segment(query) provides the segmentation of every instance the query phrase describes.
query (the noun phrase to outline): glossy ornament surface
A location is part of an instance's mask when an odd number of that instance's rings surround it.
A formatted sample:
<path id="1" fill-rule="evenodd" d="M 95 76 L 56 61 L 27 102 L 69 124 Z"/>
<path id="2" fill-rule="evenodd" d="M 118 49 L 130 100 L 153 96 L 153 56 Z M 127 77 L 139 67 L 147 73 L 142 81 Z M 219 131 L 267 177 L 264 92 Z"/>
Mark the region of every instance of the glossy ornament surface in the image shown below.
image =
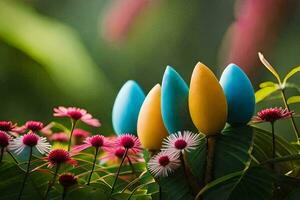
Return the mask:
<path id="1" fill-rule="evenodd" d="M 228 106 L 228 117 L 227 122 L 231 124 L 244 124 L 248 123 L 251 119 L 255 110 L 255 97 L 254 90 L 252 86 L 251 82 L 247 76 L 242 69 L 238 66 L 234 64 L 229 64 L 224 70 L 220 79 L 220 83 L 222 87 L 226 97 Z"/>
<path id="2" fill-rule="evenodd" d="M 185 130 L 191 130 L 195 129 L 191 120 L 188 107 L 188 99 L 189 89 L 187 84 L 177 72 L 171 67 L 167 66 L 163 77 L 161 91 L 161 105 L 162 115 L 165 126 L 170 134 Z"/>
<path id="3" fill-rule="evenodd" d="M 146 97 L 142 105 L 139 115 L 138 119 L 137 128 L 138 136 L 143 147 L 149 150 L 159 150 L 161 147 L 163 139 L 169 135 L 165 127 L 162 119 L 161 110 L 161 88 L 159 84 L 156 84 L 150 91 Z"/>
<path id="4" fill-rule="evenodd" d="M 191 117 L 195 126 L 196 126 L 199 131 L 207 135 L 217 134 L 222 130 L 226 122 L 227 118 L 227 107 L 226 98 L 224 94 L 223 90 L 214 74 L 208 67 L 203 64 L 199 62 L 195 67 L 193 71 L 190 84 L 189 99 L 189 106 Z"/>
<path id="5" fill-rule="evenodd" d="M 115 100 L 112 113 L 112 120 L 114 131 L 119 135 L 123 134 L 128 133 L 135 135 L 137 135 L 137 121 L 139 112 L 143 102 L 145 98 L 145 95 L 143 91 L 136 81 L 130 80 L 123 85 L 118 94 Z"/>

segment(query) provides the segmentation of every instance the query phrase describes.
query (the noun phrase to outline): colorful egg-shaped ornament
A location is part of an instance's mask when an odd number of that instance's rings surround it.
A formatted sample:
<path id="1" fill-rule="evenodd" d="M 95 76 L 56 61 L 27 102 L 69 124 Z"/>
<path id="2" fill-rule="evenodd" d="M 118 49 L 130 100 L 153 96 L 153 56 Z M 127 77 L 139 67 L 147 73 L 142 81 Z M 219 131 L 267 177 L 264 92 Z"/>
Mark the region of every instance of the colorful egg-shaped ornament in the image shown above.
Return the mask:
<path id="1" fill-rule="evenodd" d="M 248 123 L 251 119 L 255 110 L 255 97 L 254 90 L 250 81 L 246 74 L 245 74 L 241 68 L 234 64 L 229 64 L 225 69 L 222 74 L 220 81 L 220 83 L 224 91 L 227 100 L 228 108 L 228 115 L 227 122 L 231 124 L 244 124 Z"/>
<path id="2" fill-rule="evenodd" d="M 198 129 L 201 132 L 207 135 L 217 134 L 222 130 L 226 122 L 227 118 L 227 107 L 226 98 L 224 94 L 223 90 L 214 74 L 208 67 L 203 64 L 199 62 L 195 67 L 191 78 L 189 96 L 189 107 L 192 120 L 194 124 Z"/>
<path id="3" fill-rule="evenodd" d="M 169 135 L 165 127 L 162 119 L 161 110 L 161 88 L 159 84 L 156 84 L 150 91 L 146 97 L 144 101 L 139 114 L 137 128 L 138 136 L 140 140 L 143 147 L 149 150 L 159 150 L 161 147 L 163 139 Z"/>
<path id="4" fill-rule="evenodd" d="M 167 65 L 163 78 L 162 82 L 161 95 L 161 107 L 163 120 L 166 127 L 169 133 L 174 133 L 178 131 L 187 130 L 191 130 L 195 129 L 191 120 L 188 107 L 188 97 L 189 89 L 187 84 L 177 72 L 171 67 Z"/>
<path id="5" fill-rule="evenodd" d="M 126 133 L 137 135 L 137 121 L 139 112 L 143 102 L 145 98 L 145 95 L 143 91 L 139 85 L 134 81 L 133 80 L 129 80 L 123 85 L 118 94 L 115 100 L 112 113 L 112 119 L 113 127 L 116 133 L 119 135 Z"/>

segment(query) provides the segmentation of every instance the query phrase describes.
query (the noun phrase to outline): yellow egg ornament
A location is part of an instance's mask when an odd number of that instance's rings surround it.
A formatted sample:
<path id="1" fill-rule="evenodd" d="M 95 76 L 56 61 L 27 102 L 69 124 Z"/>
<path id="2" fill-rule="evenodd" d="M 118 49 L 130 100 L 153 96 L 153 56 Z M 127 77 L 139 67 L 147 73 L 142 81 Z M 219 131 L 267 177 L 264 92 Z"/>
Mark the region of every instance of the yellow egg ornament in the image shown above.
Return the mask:
<path id="1" fill-rule="evenodd" d="M 161 88 L 159 84 L 156 84 L 150 91 L 146 97 L 141 107 L 138 118 L 137 126 L 137 130 L 138 136 L 143 147 L 151 151 L 155 151 L 160 149 L 162 144 L 163 139 L 169 135 L 164 125 L 161 112 Z"/>
<path id="2" fill-rule="evenodd" d="M 219 133 L 223 129 L 227 119 L 227 105 L 226 98 L 224 94 L 223 90 L 213 72 L 206 66 L 202 63 L 198 62 L 193 71 L 190 84 L 189 99 L 189 107 L 192 120 L 197 129 L 201 132 L 207 135 L 213 135 Z"/>

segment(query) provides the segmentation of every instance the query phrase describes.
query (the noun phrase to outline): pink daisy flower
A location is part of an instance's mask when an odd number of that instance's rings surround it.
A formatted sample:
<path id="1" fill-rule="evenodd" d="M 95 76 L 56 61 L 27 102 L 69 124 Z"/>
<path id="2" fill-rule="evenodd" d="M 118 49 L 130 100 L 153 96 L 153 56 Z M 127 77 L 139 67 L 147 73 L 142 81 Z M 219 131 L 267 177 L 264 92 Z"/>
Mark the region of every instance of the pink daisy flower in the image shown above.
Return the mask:
<path id="1" fill-rule="evenodd" d="M 253 117 L 252 121 L 255 123 L 267 122 L 271 122 L 272 123 L 278 120 L 286 119 L 291 117 L 294 113 L 293 111 L 288 111 L 288 109 L 284 109 L 280 107 L 273 107 L 275 108 L 270 108 L 264 109 L 257 113 L 257 116 Z"/>
<path id="2" fill-rule="evenodd" d="M 50 141 L 58 142 L 65 143 L 63 142 L 68 142 L 69 140 L 69 136 L 64 132 L 60 132 L 58 133 L 54 133 L 54 134 L 50 136 Z"/>
<path id="3" fill-rule="evenodd" d="M 139 140 L 136 136 L 129 134 L 123 134 L 125 135 L 118 136 L 115 140 L 115 145 L 118 147 L 122 147 L 129 150 L 127 151 L 129 152 L 136 153 L 140 153 L 142 150 L 141 144 Z"/>
<path id="4" fill-rule="evenodd" d="M 14 130 L 15 127 L 16 129 L 16 124 L 14 124 L 10 121 L 0 121 L 0 131 L 2 131 L 9 132 Z"/>
<path id="5" fill-rule="evenodd" d="M 121 161 L 125 153 L 126 149 L 122 147 L 119 147 L 115 148 L 105 148 L 105 153 L 103 157 L 102 155 L 101 162 L 105 163 L 110 162 L 117 162 Z M 133 152 L 129 152 L 128 151 L 127 156 L 132 162 L 142 162 L 143 160 L 141 154 L 131 153 Z M 128 162 L 128 158 L 127 160 L 126 158 L 124 162 Z"/>
<path id="6" fill-rule="evenodd" d="M 84 109 L 82 109 L 74 107 L 68 107 L 68 108 L 61 106 L 57 107 L 59 108 L 54 108 L 54 116 L 57 117 L 68 117 L 76 121 L 79 120 L 91 126 L 98 127 L 101 125 L 98 119 L 93 118 L 91 114 L 87 113 L 88 112 Z"/>
<path id="7" fill-rule="evenodd" d="M 42 130 L 44 126 L 42 122 L 38 121 L 27 121 L 25 125 L 25 127 L 28 131 L 29 130 L 33 132 L 36 132 Z"/>
<path id="8" fill-rule="evenodd" d="M 59 182 L 64 188 L 68 188 L 72 186 L 77 184 L 77 178 L 73 175 L 75 174 L 69 173 L 65 173 L 59 176 Z"/>
<path id="9" fill-rule="evenodd" d="M 149 160 L 148 165 L 149 170 L 154 177 L 166 177 L 173 172 L 179 167 L 180 167 L 180 163 L 181 163 L 177 156 L 167 151 L 163 151 L 154 156 Z"/>
<path id="10" fill-rule="evenodd" d="M 33 133 L 29 133 L 22 136 L 18 137 L 13 140 L 9 146 L 9 149 L 13 151 L 17 154 L 20 154 L 26 147 L 30 147 L 35 149 L 39 151 L 42 154 L 48 153 L 50 151 L 51 147 L 51 145 L 47 142 L 46 138 L 38 136 L 37 134 Z"/>
<path id="11" fill-rule="evenodd" d="M 1 131 L 0 132 L 0 148 L 2 149 L 7 147 L 10 143 L 12 139 L 11 138 L 8 134 L 5 133 L 7 132 Z"/>
<path id="12" fill-rule="evenodd" d="M 106 148 L 110 147 L 110 143 L 109 142 L 104 136 L 100 135 L 93 135 L 95 136 L 88 137 L 85 139 L 84 144 L 74 147 L 72 151 L 75 152 L 79 152 L 84 150 L 90 147 L 94 147 L 98 149 L 101 148 Z"/>
<path id="13" fill-rule="evenodd" d="M 70 164 L 74 166 L 78 163 L 77 162 L 71 158 L 69 152 L 62 149 L 55 149 L 50 151 L 46 159 L 49 162 L 48 167 L 52 167 L 57 165 L 66 164 Z"/>
<path id="14" fill-rule="evenodd" d="M 90 134 L 89 132 L 79 128 L 75 128 L 77 129 L 74 129 L 73 134 L 73 136 L 78 138 L 83 139 L 87 138 Z"/>
<path id="15" fill-rule="evenodd" d="M 199 134 L 196 134 L 189 131 L 183 131 L 183 133 L 179 131 L 179 132 L 176 133 L 168 136 L 163 142 L 162 149 L 164 151 L 168 151 L 175 154 L 175 155 L 180 156 L 181 153 L 188 152 L 195 149 L 199 146 L 201 138 L 200 138 Z"/>

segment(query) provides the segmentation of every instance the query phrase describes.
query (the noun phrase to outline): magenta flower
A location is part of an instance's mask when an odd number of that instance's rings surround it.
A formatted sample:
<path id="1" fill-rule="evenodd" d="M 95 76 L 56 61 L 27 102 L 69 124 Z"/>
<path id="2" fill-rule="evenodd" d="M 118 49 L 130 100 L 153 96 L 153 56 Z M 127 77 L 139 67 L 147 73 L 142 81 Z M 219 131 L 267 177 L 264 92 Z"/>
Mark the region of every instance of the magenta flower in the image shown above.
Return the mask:
<path id="1" fill-rule="evenodd" d="M 189 131 L 183 131 L 183 133 L 179 131 L 179 132 L 176 133 L 169 136 L 163 141 L 162 150 L 165 151 L 169 151 L 170 153 L 174 153 L 175 155 L 180 156 L 181 153 L 188 152 L 197 148 L 198 145 L 199 147 L 200 141 L 201 138 L 200 138 L 199 134 L 196 134 Z"/>
<path id="2" fill-rule="evenodd" d="M 1 131 L 0 132 L 0 149 L 6 148 L 8 146 L 12 139 L 11 138 L 8 134 L 5 133 L 7 132 Z"/>
<path id="3" fill-rule="evenodd" d="M 75 138 L 83 139 L 87 138 L 90 134 L 89 132 L 79 128 L 76 128 L 75 130 L 74 128 L 73 135 Z"/>
<path id="4" fill-rule="evenodd" d="M 61 175 L 60 175 L 59 179 L 59 183 L 65 188 L 67 188 L 77 184 L 77 179 L 74 175 L 74 174 L 69 173 L 65 173 Z"/>
<path id="5" fill-rule="evenodd" d="M 94 147 L 98 149 L 101 148 L 106 148 L 110 147 L 110 143 L 109 142 L 104 136 L 100 135 L 93 135 L 95 136 L 88 137 L 85 139 L 84 144 L 74 147 L 72 151 L 75 152 L 79 152 L 84 150 L 90 147 Z"/>
<path id="6" fill-rule="evenodd" d="M 16 128 L 16 124 L 14 124 L 10 121 L 0 121 L 0 131 L 3 131 L 8 132 L 12 131 Z"/>
<path id="7" fill-rule="evenodd" d="M 257 116 L 253 117 L 252 121 L 256 123 L 265 122 L 269 122 L 274 123 L 275 121 L 289 118 L 295 113 L 291 111 L 288 111 L 288 109 L 284 109 L 280 107 L 279 108 L 275 107 L 274 108 L 270 108 L 264 109 L 257 113 Z"/>
<path id="8" fill-rule="evenodd" d="M 163 151 L 152 157 L 148 163 L 148 166 L 149 170 L 154 177 L 166 177 L 177 169 L 180 165 L 180 161 L 177 156 L 167 151 Z"/>
<path id="9" fill-rule="evenodd" d="M 42 122 L 38 121 L 27 121 L 25 125 L 25 128 L 33 132 L 36 132 L 42 130 L 44 126 Z"/>
<path id="10" fill-rule="evenodd" d="M 129 150 L 127 151 L 135 154 L 138 153 L 140 153 L 142 150 L 141 144 L 139 140 L 136 136 L 129 134 L 123 134 L 125 135 L 118 136 L 115 141 L 115 145 L 118 147 L 122 147 Z"/>
<path id="11" fill-rule="evenodd" d="M 74 107 L 68 107 L 68 108 L 61 106 L 57 107 L 59 108 L 54 108 L 54 116 L 57 117 L 68 117 L 76 121 L 79 120 L 91 126 L 98 127 L 101 125 L 98 119 L 93 118 L 91 114 L 87 113 L 88 112 L 84 109 L 82 109 Z"/>
<path id="12" fill-rule="evenodd" d="M 47 142 L 46 138 L 38 136 L 37 134 L 33 133 L 29 133 L 22 136 L 18 137 L 13 140 L 9 146 L 9 149 L 13 151 L 17 154 L 19 154 L 27 147 L 33 148 L 38 150 L 41 154 L 44 154 L 49 152 L 51 148 L 51 145 Z"/>
<path id="13" fill-rule="evenodd" d="M 50 141 L 59 142 L 63 142 L 61 143 L 68 142 L 69 138 L 67 134 L 64 132 L 60 132 L 58 133 L 54 133 L 54 134 L 50 136 Z"/>
<path id="14" fill-rule="evenodd" d="M 51 167 L 63 164 L 70 164 L 74 166 L 78 163 L 77 162 L 71 158 L 69 152 L 62 149 L 55 149 L 50 151 L 46 159 L 49 162 L 48 167 Z"/>
<path id="15" fill-rule="evenodd" d="M 102 155 L 101 162 L 105 163 L 110 162 L 117 162 L 121 161 L 126 151 L 124 147 L 120 147 L 114 148 L 110 147 L 112 148 L 105 148 L 105 153 L 103 157 Z M 141 154 L 134 153 L 130 152 L 130 154 L 128 151 L 127 156 L 132 162 L 142 162 L 143 160 L 141 156 Z M 124 161 L 124 162 L 128 162 L 128 159 Z"/>

